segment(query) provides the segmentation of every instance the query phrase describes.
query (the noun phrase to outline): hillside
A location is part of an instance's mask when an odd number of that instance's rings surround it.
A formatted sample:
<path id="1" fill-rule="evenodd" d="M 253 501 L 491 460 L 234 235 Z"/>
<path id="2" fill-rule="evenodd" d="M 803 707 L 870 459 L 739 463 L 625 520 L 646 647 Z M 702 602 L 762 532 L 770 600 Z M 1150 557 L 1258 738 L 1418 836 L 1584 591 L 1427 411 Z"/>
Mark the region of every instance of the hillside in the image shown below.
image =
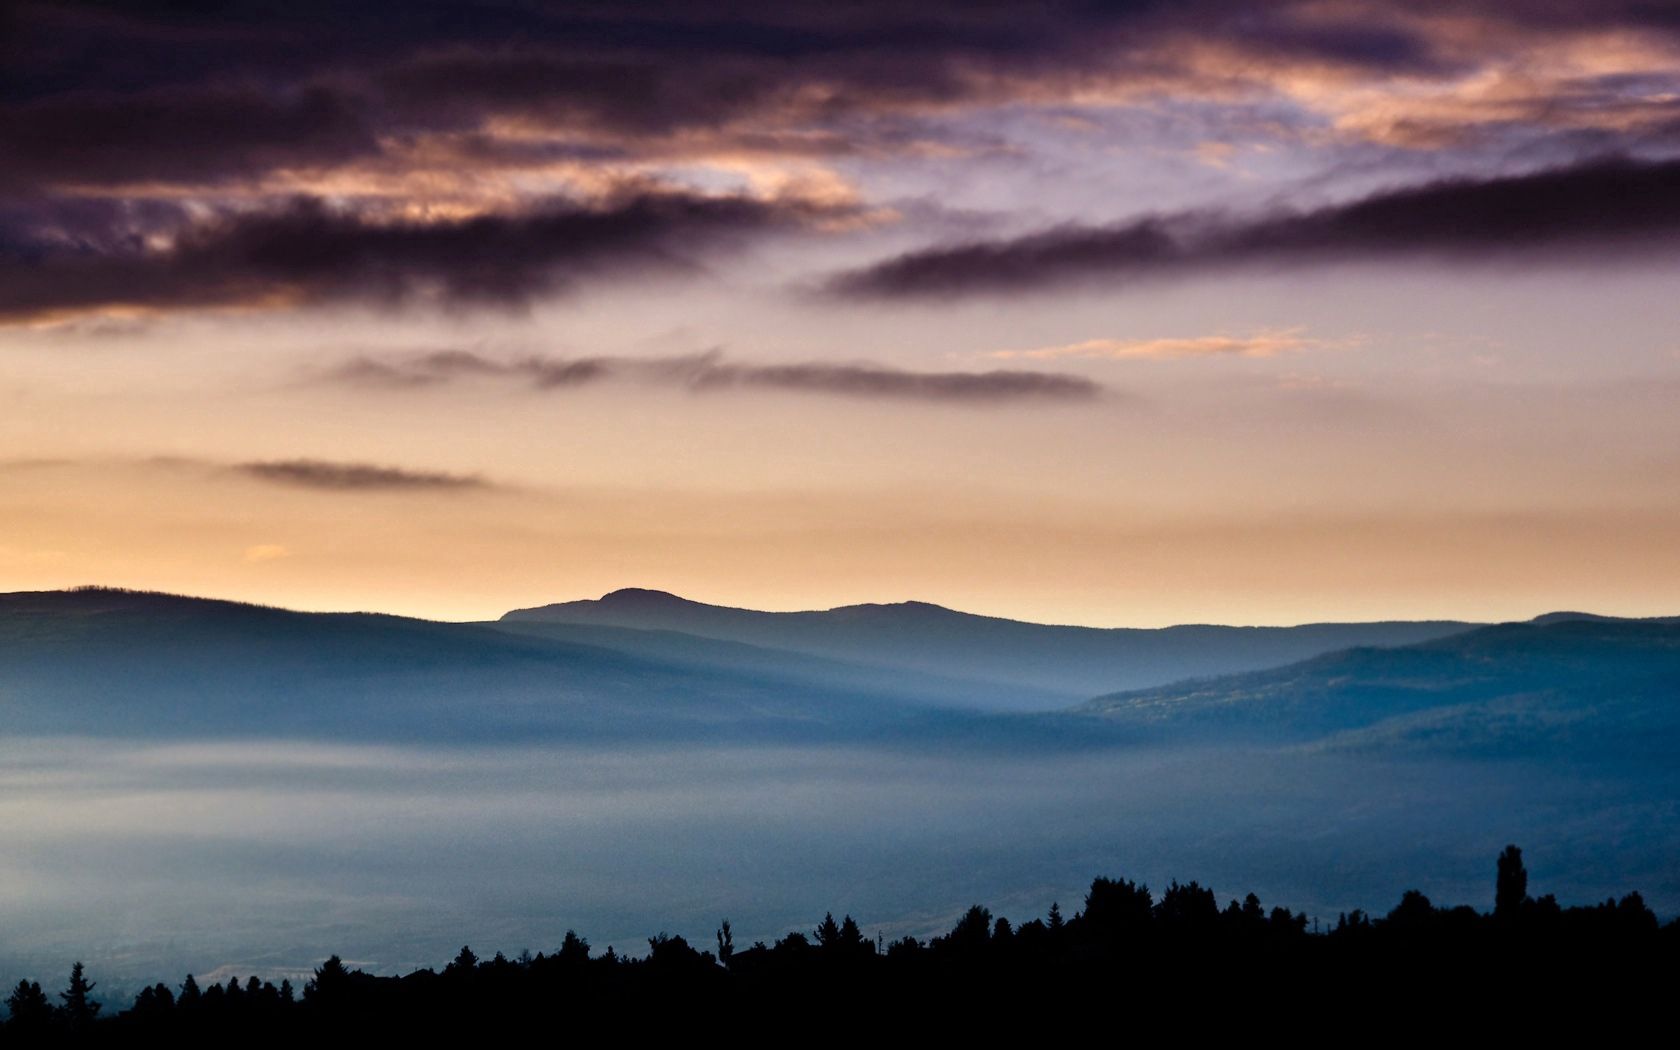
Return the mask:
<path id="1" fill-rule="evenodd" d="M 0 706 L 9 732 L 107 734 L 282 733 L 312 736 L 441 739 L 533 739 L 558 735 L 653 739 L 715 735 L 826 736 L 878 728 L 925 713 L 912 688 L 859 690 L 806 675 L 795 680 L 771 667 L 737 671 L 717 661 L 621 652 L 603 645 L 529 636 L 481 625 L 442 623 L 375 614 L 297 612 L 221 601 L 107 590 L 0 594 Z"/>
<path id="2" fill-rule="evenodd" d="M 1601 750 L 1658 753 L 1680 741 L 1680 625 L 1660 620 L 1637 621 L 1553 616 L 1537 622 L 1498 625 L 1417 645 L 1392 649 L 1361 648 L 1330 654 L 1283 668 L 1108 695 L 1085 704 L 1081 712 L 1176 739 L 1218 737 L 1273 741 L 1319 740 L 1336 747 L 1391 747 L 1484 753 L 1534 752 L 1583 755 Z"/>
<path id="3" fill-rule="evenodd" d="M 1178 626 L 1159 629 L 1099 628 L 1046 625 L 964 613 L 921 602 L 856 605 L 821 611 L 779 613 L 707 605 L 658 591 L 626 589 L 592 600 L 568 602 L 508 612 L 503 623 L 560 623 L 671 631 L 955 679 L 1006 685 L 1043 696 L 1042 710 L 1120 689 L 1146 688 L 1184 679 L 1284 665 L 1330 651 L 1359 646 L 1405 645 L 1462 632 L 1474 625 L 1452 621 L 1315 624 L 1287 627 Z"/>

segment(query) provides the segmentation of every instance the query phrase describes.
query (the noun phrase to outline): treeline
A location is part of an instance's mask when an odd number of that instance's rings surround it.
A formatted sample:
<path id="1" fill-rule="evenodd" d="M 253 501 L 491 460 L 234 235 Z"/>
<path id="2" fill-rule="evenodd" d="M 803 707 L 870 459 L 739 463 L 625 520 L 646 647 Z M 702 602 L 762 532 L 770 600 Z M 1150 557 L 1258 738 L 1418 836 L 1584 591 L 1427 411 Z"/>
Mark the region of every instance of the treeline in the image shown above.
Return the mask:
<path id="1" fill-rule="evenodd" d="M 990 1034 L 1075 1018 L 1209 1032 L 1276 1027 L 1289 1017 L 1368 1026 L 1380 1012 L 1385 1032 L 1419 1030 L 1444 1022 L 1557 1033 L 1575 1025 L 1601 1036 L 1667 1003 L 1680 969 L 1680 918 L 1662 925 L 1637 892 L 1588 907 L 1561 907 L 1552 896 L 1530 897 L 1520 851 L 1513 845 L 1498 857 L 1494 910 L 1437 906 L 1414 890 L 1380 918 L 1355 910 L 1315 933 L 1304 914 L 1264 906 L 1253 894 L 1221 906 L 1211 888 L 1174 882 L 1158 896 L 1139 883 L 1098 877 L 1071 918 L 1054 903 L 1046 916 L 1015 924 L 976 904 L 946 934 L 928 939 L 870 940 L 853 918 L 828 916 L 811 931 L 738 948 L 725 921 L 703 950 L 680 936 L 658 935 L 641 957 L 599 952 L 571 931 L 556 951 L 480 960 L 467 946 L 444 968 L 385 978 L 349 968 L 334 955 L 300 989 L 253 978 L 201 985 L 193 977 L 144 989 L 125 1011 L 104 1011 L 80 962 L 56 996 L 27 979 L 12 989 L 0 1044 L 113 1043 L 166 1038 L 174 1043 L 431 1040 L 562 1031 L 572 1038 L 709 1033 L 739 1041 L 801 1041 L 864 1024 L 893 1026 L 880 1039 Z"/>

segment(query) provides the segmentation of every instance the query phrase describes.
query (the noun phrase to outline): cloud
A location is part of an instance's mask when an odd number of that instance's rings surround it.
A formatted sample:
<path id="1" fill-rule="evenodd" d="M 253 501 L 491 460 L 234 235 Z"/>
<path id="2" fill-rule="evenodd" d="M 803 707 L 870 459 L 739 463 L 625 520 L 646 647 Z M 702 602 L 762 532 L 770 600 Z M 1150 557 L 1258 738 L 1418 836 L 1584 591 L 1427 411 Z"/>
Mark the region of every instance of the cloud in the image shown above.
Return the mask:
<path id="1" fill-rule="evenodd" d="M 991 352 L 987 356 L 995 358 L 1044 360 L 1072 358 L 1165 360 L 1230 356 L 1238 357 L 1265 358 L 1308 349 L 1347 344 L 1306 337 L 1304 328 L 1265 330 L 1246 336 L 1213 335 L 1183 338 L 1162 338 L 1147 340 L 1094 339 L 1068 344 L 1020 350 L 1003 350 Z"/>
<path id="2" fill-rule="evenodd" d="M 487 488 L 488 484 L 479 476 L 406 469 L 365 463 L 335 462 L 312 459 L 247 462 L 235 465 L 233 469 L 250 477 L 267 482 L 333 491 L 455 491 Z"/>
<path id="3" fill-rule="evenodd" d="M 1021 237 L 914 251 L 835 277 L 828 288 L 839 295 L 859 298 L 930 297 L 1017 292 L 1098 280 L 1111 284 L 1147 279 L 1191 276 L 1229 268 L 1371 259 L 1509 260 L 1545 256 L 1572 262 L 1581 249 L 1614 249 L 1641 257 L 1680 240 L 1680 161 L 1647 162 L 1614 158 L 1520 175 L 1484 179 L 1458 178 L 1376 193 L 1353 202 L 1244 218 L 1206 212 L 1148 217 L 1112 226 L 1063 226 Z"/>
<path id="4" fill-rule="evenodd" d="M 957 167 L 980 140 L 1025 157 L 1045 141 L 1008 129 L 1021 109 L 1112 132 L 1116 109 L 1213 124 L 1197 156 L 1217 166 L 1276 145 L 1337 144 L 1350 151 L 1469 149 L 1489 142 L 1508 155 L 1544 140 L 1551 158 L 1673 148 L 1680 140 L 1680 18 L 1650 0 L 1558 1 L 1209 0 L 937 5 L 924 11 L 878 0 L 805 7 L 655 0 L 629 5 L 432 1 L 370 9 L 315 0 L 286 4 L 119 5 L 68 1 L 5 6 L 6 82 L 0 106 L 0 322 L 48 322 L 79 314 L 352 302 L 522 305 L 600 275 L 632 277 L 695 267 L 741 236 L 854 221 L 867 210 L 850 184 L 811 192 L 843 157 L 858 186 L 898 185 L 852 169 L 939 158 Z M 1053 230 L 1043 241 L 915 254 L 843 284 L 863 294 L 921 294 L 989 279 L 962 273 L 1017 266 L 997 287 L 1066 280 L 1076 253 L 1155 272 L 1234 260 L 1232 219 L 1175 215 L 1118 228 Z M 613 190 L 626 177 L 665 187 L 634 195 Z M 774 197 L 764 187 L 803 179 L 809 191 Z"/>
<path id="5" fill-rule="evenodd" d="M 452 162 L 538 166 L 560 154 L 614 158 L 670 157 L 699 150 L 852 154 L 907 145 L 898 120 L 1019 103 L 1059 105 L 1126 100 L 1286 96 L 1312 109 L 1330 93 L 1451 98 L 1489 69 L 1515 66 L 1538 99 L 1590 117 L 1594 105 L 1574 103 L 1575 67 L 1557 41 L 1593 51 L 1597 68 L 1628 39 L 1670 44 L 1680 28 L 1665 4 L 1636 0 L 1570 4 L 1549 0 L 1472 0 L 1420 3 L 1209 0 L 937 5 L 926 9 L 873 0 L 830 6 L 645 1 L 634 5 L 432 2 L 368 9 L 306 0 L 276 8 L 238 1 L 199 5 L 24 4 L 7 7 L 7 91 L 0 103 L 0 192 L 43 193 L 164 184 L 199 187 L 258 182 L 269 176 L 318 177 L 412 163 L 433 146 L 427 176 L 448 177 Z M 1640 96 L 1659 101 L 1674 88 L 1671 78 Z"/>
<path id="6" fill-rule="evenodd" d="M 873 399 L 895 399 L 966 404 L 992 404 L 1033 401 L 1070 402 L 1097 399 L 1106 388 L 1085 377 L 1061 373 L 1019 370 L 921 372 L 868 363 L 808 362 L 789 364 L 751 364 L 728 361 L 718 352 L 660 357 L 528 357 L 501 361 L 468 351 L 448 350 L 396 361 L 358 357 L 327 373 L 328 382 L 393 389 L 413 389 L 484 377 L 513 380 L 539 390 L 566 389 L 607 382 L 636 382 L 702 393 L 755 389 Z"/>
<path id="7" fill-rule="evenodd" d="M 275 544 L 259 544 L 247 548 L 243 553 L 242 560 L 248 563 L 261 563 L 283 559 L 288 557 L 292 554 L 286 546 Z"/>
<path id="8" fill-rule="evenodd" d="M 513 306 L 587 278 L 629 271 L 670 271 L 694 267 L 693 251 L 723 245 L 745 234 L 805 226 L 836 214 L 834 206 L 797 200 L 650 190 L 629 193 L 594 206 L 559 200 L 534 210 L 442 221 L 380 220 L 304 198 L 275 211 L 227 214 L 153 237 L 82 238 L 74 244 L 40 242 L 0 247 L 0 320 L 25 321 L 100 309 L 156 310 L 216 306 L 253 307 L 350 300 L 380 303 L 415 301 Z"/>

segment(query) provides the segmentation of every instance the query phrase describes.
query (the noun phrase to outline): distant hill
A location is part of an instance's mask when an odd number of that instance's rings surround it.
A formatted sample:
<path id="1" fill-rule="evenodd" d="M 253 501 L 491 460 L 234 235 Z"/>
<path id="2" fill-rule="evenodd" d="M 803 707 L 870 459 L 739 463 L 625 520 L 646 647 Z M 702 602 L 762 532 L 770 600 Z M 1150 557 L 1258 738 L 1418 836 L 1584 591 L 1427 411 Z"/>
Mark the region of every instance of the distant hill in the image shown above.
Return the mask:
<path id="1" fill-rule="evenodd" d="M 1159 629 L 1103 628 L 1046 625 L 964 613 L 922 602 L 856 605 L 810 612 L 764 612 L 704 604 L 659 591 L 626 588 L 594 600 L 575 601 L 509 612 L 501 620 L 508 625 L 547 623 L 669 631 L 964 681 L 1013 687 L 1040 709 L 1058 707 L 1112 690 L 1143 688 L 1190 678 L 1280 666 L 1331 651 L 1360 646 L 1402 646 L 1464 632 L 1476 625 L 1454 621 L 1334 623 L 1282 627 L 1178 626 Z"/>
<path id="2" fill-rule="evenodd" d="M 1571 621 L 1587 621 L 1605 623 L 1628 623 L 1667 624 L 1671 625 L 1680 624 L 1680 617 L 1651 617 L 1639 618 L 1619 617 L 1576 611 L 1557 611 L 1537 616 L 1527 622 L 1538 625 L 1547 625 Z"/>
<path id="3" fill-rule="evenodd" d="M 0 720 L 11 733 L 165 734 L 238 732 L 459 740 L 567 736 L 647 739 L 707 737 L 826 738 L 871 731 L 928 715 L 914 688 L 877 680 L 871 685 L 773 666 L 734 668 L 719 659 L 687 658 L 679 651 L 629 653 L 587 642 L 529 635 L 483 625 L 442 623 L 376 614 L 310 613 L 170 595 L 91 589 L 0 595 Z"/>
<path id="4" fill-rule="evenodd" d="M 1670 757 L 1680 741 L 1680 625 L 1671 619 L 1623 620 L 1568 614 L 1488 627 L 1418 645 L 1389 649 L 1363 648 L 1330 654 L 1279 669 L 1218 677 L 1101 697 L 1085 705 L 1080 712 L 1177 740 L 1205 737 L 1259 741 L 1316 741 L 1339 748 L 1383 747 L 1486 755 L 1539 752 L 1566 759 L 1606 751 Z"/>
<path id="5" fill-rule="evenodd" d="M 632 655 L 772 679 L 791 684 L 817 685 L 829 689 L 842 688 L 867 696 L 913 697 L 916 702 L 945 707 L 1004 712 L 1065 710 L 1068 698 L 1062 693 L 1020 685 L 930 674 L 899 667 L 845 660 L 674 631 L 582 624 L 514 620 L 493 622 L 495 628 L 526 636 L 604 647 Z"/>
<path id="6" fill-rule="evenodd" d="M 170 595 L 91 589 L 0 595 L 0 723 L 12 733 L 141 735 L 242 734 L 425 740 L 760 740 L 786 742 L 906 739 L 994 742 L 1230 739 L 1346 747 L 1404 746 L 1477 750 L 1551 747 L 1557 740 L 1669 741 L 1680 722 L 1680 624 L 1555 614 L 1535 622 L 1470 629 L 1461 624 L 1367 624 L 1272 628 L 1181 627 L 1154 631 L 1054 627 L 974 616 L 923 604 L 857 606 L 817 613 L 763 613 L 709 606 L 654 592 L 618 592 L 602 600 L 529 611 L 492 624 L 456 624 L 363 613 L 310 613 Z M 1067 717 L 1064 691 L 1089 681 L 1130 680 L 1174 674 L 1180 682 L 1106 694 Z M 1374 637 L 1382 640 L 1264 669 L 1183 680 L 1190 670 L 1276 660 L 1305 648 Z M 588 616 L 678 623 L 687 630 L 565 621 Z M 1455 632 L 1406 646 L 1405 637 Z M 780 645 L 718 637 L 728 631 Z"/>

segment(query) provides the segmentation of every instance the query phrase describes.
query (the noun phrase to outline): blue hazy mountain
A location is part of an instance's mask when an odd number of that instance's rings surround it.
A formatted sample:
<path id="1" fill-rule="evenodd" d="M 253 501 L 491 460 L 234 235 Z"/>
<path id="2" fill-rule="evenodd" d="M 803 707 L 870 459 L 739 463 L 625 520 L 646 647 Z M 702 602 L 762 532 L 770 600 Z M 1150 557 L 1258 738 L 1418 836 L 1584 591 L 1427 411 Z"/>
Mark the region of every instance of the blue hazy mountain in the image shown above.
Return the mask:
<path id="1" fill-rule="evenodd" d="M 827 657 L 834 659 L 1019 690 L 1023 702 L 1039 696 L 1038 708 L 1062 707 L 1109 691 L 1157 686 L 1189 678 L 1280 666 L 1327 652 L 1361 646 L 1403 646 L 1460 633 L 1476 625 L 1454 621 L 1327 623 L 1287 627 L 1177 626 L 1158 629 L 1100 628 L 1046 625 L 964 613 L 922 602 L 853 605 L 824 611 L 768 612 L 709 605 L 655 590 L 624 589 L 595 600 L 574 601 L 508 612 L 504 624 L 570 624 L 666 631 Z"/>
<path id="2" fill-rule="evenodd" d="M 82 591 L 0 595 L 0 773 L 4 774 L 10 908 L 0 971 L 8 985 L 43 959 L 89 958 L 108 990 L 157 962 L 202 975 L 256 955 L 304 971 L 346 944 L 367 958 L 433 960 L 471 937 L 511 953 L 576 928 L 628 945 L 657 922 L 704 937 L 724 914 L 739 918 L 743 941 L 805 926 L 834 903 L 913 934 L 921 917 L 1007 893 L 1011 913 L 1074 900 L 1093 867 L 1136 871 L 1157 887 L 1186 871 L 1206 872 L 1222 889 L 1252 875 L 1267 898 L 1295 899 L 1322 917 L 1417 886 L 1436 899 L 1470 900 L 1487 886 L 1490 849 L 1523 842 L 1564 900 L 1593 901 L 1613 887 L 1638 886 L 1665 917 L 1679 913 L 1680 625 L 1560 614 L 1392 647 L 1346 647 L 1281 666 L 1132 691 L 1050 713 L 959 712 L 948 705 L 975 680 L 1007 696 L 981 659 L 952 676 L 673 631 L 524 621 L 457 625 L 379 615 L 306 613 L 161 595 Z M 913 652 L 920 615 L 901 608 L 896 653 Z M 935 609 L 925 619 L 962 625 L 969 618 Z"/>
<path id="3" fill-rule="evenodd" d="M 429 739 L 587 737 L 654 739 L 707 737 L 844 737 L 929 715 L 917 683 L 889 681 L 875 673 L 849 677 L 844 667 L 791 666 L 797 660 L 685 652 L 680 645 L 640 644 L 638 652 L 487 627 L 361 613 L 305 613 L 230 602 L 102 589 L 0 595 L 0 706 L 8 733 L 180 734 L 233 733 Z"/>
<path id="4" fill-rule="evenodd" d="M 1162 740 L 1316 741 L 1337 748 L 1387 748 L 1482 755 L 1526 753 L 1567 759 L 1612 756 L 1669 757 L 1680 742 L 1680 618 L 1630 620 L 1561 612 L 1528 622 L 1496 625 L 1416 645 L 1397 648 L 1360 648 L 1328 654 L 1279 669 L 1218 677 L 1108 695 L 1089 702 L 1080 710 Z"/>
<path id="5" fill-rule="evenodd" d="M 649 659 L 765 677 L 792 685 L 802 684 L 845 689 L 867 696 L 912 698 L 918 703 L 973 710 L 1008 711 L 1064 710 L 1067 706 L 1066 694 L 1025 685 L 945 676 L 874 663 L 845 660 L 674 631 L 527 620 L 503 620 L 490 625 L 520 635 L 604 648 Z"/>
<path id="6" fill-rule="evenodd" d="M 865 606 L 806 614 L 756 613 L 705 606 L 650 592 L 630 592 L 560 610 L 679 618 L 692 632 L 515 618 L 494 624 L 457 624 L 361 613 L 311 613 L 167 595 L 90 589 L 0 595 L 0 708 L 10 733 L 231 734 L 442 740 L 983 740 L 991 744 L 1055 740 L 1197 742 L 1207 739 L 1470 750 L 1548 747 L 1559 739 L 1610 749 L 1669 738 L 1680 709 L 1680 624 L 1554 613 L 1529 623 L 1467 629 L 1411 645 L 1361 645 L 1276 667 L 1106 694 L 1067 715 L 1022 715 L 1057 701 L 1055 692 L 1110 668 L 1121 682 L 1174 667 L 1218 666 L 1348 637 L 1395 637 L 1446 629 L 1440 624 L 1322 625 L 1274 629 L 1206 628 L 1124 631 L 1053 627 L 977 617 L 925 605 Z M 789 644 L 779 648 L 698 634 L 740 624 Z M 852 653 L 855 659 L 813 654 L 800 646 Z M 962 707 L 1015 710 L 989 715 Z"/>

